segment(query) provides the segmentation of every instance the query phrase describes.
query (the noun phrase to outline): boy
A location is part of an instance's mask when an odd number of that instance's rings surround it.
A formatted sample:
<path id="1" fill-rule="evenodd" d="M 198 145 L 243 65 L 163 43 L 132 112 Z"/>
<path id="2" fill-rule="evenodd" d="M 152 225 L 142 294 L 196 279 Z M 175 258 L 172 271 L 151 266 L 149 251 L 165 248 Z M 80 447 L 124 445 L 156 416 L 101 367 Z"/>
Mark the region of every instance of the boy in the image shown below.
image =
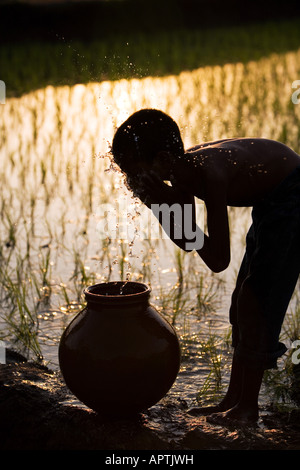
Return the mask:
<path id="1" fill-rule="evenodd" d="M 286 347 L 278 341 L 283 320 L 300 273 L 300 156 L 282 143 L 264 139 L 236 138 L 202 144 L 185 151 L 177 124 L 166 114 L 158 110 L 144 109 L 133 114 L 120 127 L 113 138 L 112 153 L 115 161 L 126 175 L 128 184 L 137 196 L 149 207 L 153 204 L 180 204 L 182 208 L 194 205 L 194 196 L 204 200 L 207 212 L 207 233 L 202 248 L 195 250 L 211 270 L 217 272 L 225 270 L 230 262 L 230 237 L 227 210 L 227 206 L 252 206 L 252 224 L 246 237 L 246 250 L 237 279 L 230 309 L 230 321 L 232 325 L 232 343 L 234 350 L 229 387 L 224 398 L 218 405 L 197 410 L 204 414 L 214 413 L 218 418 L 250 422 L 258 420 L 258 398 L 264 370 L 275 367 L 277 359 L 286 352 Z M 182 249 L 186 249 L 186 240 L 176 238 L 170 234 L 170 238 Z M 166 184 L 169 180 L 173 185 Z"/>

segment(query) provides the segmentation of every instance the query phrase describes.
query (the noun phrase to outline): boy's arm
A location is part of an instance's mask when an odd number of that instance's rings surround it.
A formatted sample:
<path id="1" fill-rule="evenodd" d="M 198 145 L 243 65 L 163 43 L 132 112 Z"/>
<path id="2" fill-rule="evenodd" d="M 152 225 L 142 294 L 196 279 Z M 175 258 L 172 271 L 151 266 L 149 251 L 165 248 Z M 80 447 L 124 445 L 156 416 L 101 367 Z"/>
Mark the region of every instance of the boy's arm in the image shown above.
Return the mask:
<path id="1" fill-rule="evenodd" d="M 135 193 L 152 211 L 157 218 L 164 229 L 160 214 L 153 211 L 153 205 L 169 204 L 170 208 L 173 204 L 179 204 L 182 209 L 182 214 L 184 214 L 184 205 L 191 205 L 188 207 L 192 210 L 193 224 L 193 229 L 199 238 L 204 237 L 204 242 L 201 248 L 195 248 L 199 255 L 210 269 L 215 272 L 220 272 L 224 270 L 228 267 L 230 260 L 230 245 L 229 228 L 227 208 L 227 197 L 226 188 L 223 181 L 218 182 L 214 181 L 206 186 L 209 188 L 206 192 L 205 201 L 207 212 L 207 223 L 208 235 L 203 234 L 202 230 L 196 225 L 195 218 L 195 207 L 194 196 L 179 188 L 170 187 L 162 181 L 155 175 L 144 175 L 140 180 L 140 188 Z M 183 218 L 177 218 L 176 222 L 172 213 L 170 213 L 170 221 L 171 229 L 168 235 L 175 244 L 185 251 L 193 251 L 194 248 L 189 249 L 185 248 L 193 241 L 189 238 L 184 237 L 183 222 Z M 182 233 L 181 237 L 175 236 Z"/>
<path id="2" fill-rule="evenodd" d="M 208 236 L 204 234 L 204 243 L 202 248 L 196 251 L 207 265 L 213 272 L 220 272 L 226 269 L 230 262 L 230 241 L 227 205 L 226 189 L 224 185 L 221 181 L 219 185 L 212 184 L 206 194 L 205 201 L 207 212 L 207 224 Z"/>
<path id="3" fill-rule="evenodd" d="M 190 252 L 198 246 L 203 244 L 203 233 L 199 227 L 195 224 L 195 205 L 194 196 L 190 194 L 183 188 L 179 186 L 169 186 L 153 173 L 149 174 L 143 175 L 140 181 L 141 183 L 140 188 L 135 193 L 147 207 L 151 209 L 153 214 L 158 220 L 164 230 L 169 237 L 177 246 L 185 251 Z"/>

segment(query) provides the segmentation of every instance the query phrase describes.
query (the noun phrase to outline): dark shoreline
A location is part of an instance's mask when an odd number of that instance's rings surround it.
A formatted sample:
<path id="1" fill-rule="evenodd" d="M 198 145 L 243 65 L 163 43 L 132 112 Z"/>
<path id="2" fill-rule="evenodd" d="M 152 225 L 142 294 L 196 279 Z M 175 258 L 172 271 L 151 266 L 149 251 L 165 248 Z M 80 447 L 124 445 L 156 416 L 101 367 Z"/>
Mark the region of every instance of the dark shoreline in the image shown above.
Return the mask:
<path id="1" fill-rule="evenodd" d="M 292 19 L 300 15 L 300 5 L 298 1 L 292 0 L 287 4 L 270 0 L 248 0 L 241 2 L 237 0 L 228 0 L 224 2 L 220 0 L 167 0 L 163 3 L 159 0 L 144 1 L 142 9 L 140 0 L 118 0 L 102 1 L 92 1 L 62 2 L 50 4 L 30 4 L 15 2 L 2 3 L 0 7 L 1 29 L 0 37 L 1 43 L 25 41 L 51 41 L 56 40 L 58 36 L 62 36 L 67 40 L 81 40 L 86 41 L 105 38 L 119 34 L 128 34 L 133 32 L 152 33 L 162 31 L 174 31 L 187 28 L 199 30 L 248 24 L 252 22 L 288 19 Z"/>
<path id="2" fill-rule="evenodd" d="M 175 30 L 157 31 L 153 33 L 132 31 L 127 34 L 119 31 L 104 38 L 89 40 L 67 40 L 64 35 L 56 35 L 54 40 L 30 40 L 0 41 L 0 79 L 6 83 L 6 98 L 18 97 L 31 91 L 51 85 L 53 86 L 74 85 L 78 83 L 100 82 L 104 80 L 112 81 L 121 79 L 142 78 L 150 76 L 161 77 L 172 74 L 177 75 L 184 71 L 189 71 L 201 67 L 240 62 L 246 64 L 252 60 L 256 61 L 264 57 L 298 50 L 300 46 L 300 16 L 292 19 L 262 21 L 238 26 L 214 27 L 206 30 L 188 28 Z"/>

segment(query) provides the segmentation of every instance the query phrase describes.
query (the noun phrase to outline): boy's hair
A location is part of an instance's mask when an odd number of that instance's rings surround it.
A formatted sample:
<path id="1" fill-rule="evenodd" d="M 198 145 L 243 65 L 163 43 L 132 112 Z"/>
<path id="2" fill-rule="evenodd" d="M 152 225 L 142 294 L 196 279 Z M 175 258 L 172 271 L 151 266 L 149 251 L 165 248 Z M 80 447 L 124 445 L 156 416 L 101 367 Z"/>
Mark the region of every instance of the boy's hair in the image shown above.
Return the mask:
<path id="1" fill-rule="evenodd" d="M 117 130 L 113 139 L 112 148 L 112 153 L 114 160 L 123 171 L 133 167 L 136 161 L 145 161 L 150 164 L 159 151 L 167 151 L 176 156 L 183 155 L 184 149 L 179 128 L 175 121 L 169 116 L 160 110 L 150 109 L 143 109 L 131 115 Z"/>

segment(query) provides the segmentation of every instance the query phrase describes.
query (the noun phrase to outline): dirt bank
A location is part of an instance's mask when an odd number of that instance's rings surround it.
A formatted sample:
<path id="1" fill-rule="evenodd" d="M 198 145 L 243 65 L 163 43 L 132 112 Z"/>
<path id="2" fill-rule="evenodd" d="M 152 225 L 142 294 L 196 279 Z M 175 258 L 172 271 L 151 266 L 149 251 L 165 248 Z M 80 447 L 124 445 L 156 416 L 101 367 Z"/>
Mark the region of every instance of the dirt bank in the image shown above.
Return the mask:
<path id="1" fill-rule="evenodd" d="M 300 411 L 295 410 L 289 413 L 274 413 L 264 410 L 257 426 L 250 428 L 222 427 L 208 423 L 204 417 L 196 417 L 189 414 L 185 402 L 166 398 L 143 414 L 130 420 L 122 419 L 110 422 L 104 422 L 93 412 L 77 402 L 67 389 L 59 374 L 39 365 L 30 362 L 0 364 L 0 449 L 5 450 L 161 450 L 197 450 L 229 449 L 300 450 Z"/>

